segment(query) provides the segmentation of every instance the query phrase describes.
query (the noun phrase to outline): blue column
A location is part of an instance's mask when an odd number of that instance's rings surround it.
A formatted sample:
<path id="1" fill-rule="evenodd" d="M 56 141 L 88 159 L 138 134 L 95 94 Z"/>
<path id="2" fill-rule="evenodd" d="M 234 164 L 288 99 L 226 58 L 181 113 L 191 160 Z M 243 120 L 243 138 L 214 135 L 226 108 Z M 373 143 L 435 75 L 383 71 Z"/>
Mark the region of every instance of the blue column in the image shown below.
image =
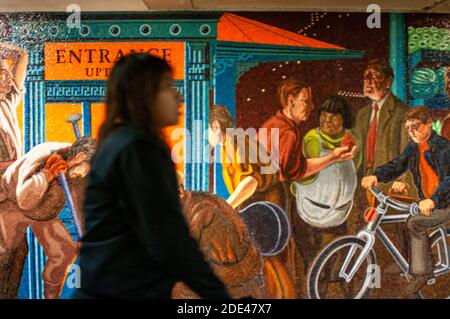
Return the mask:
<path id="1" fill-rule="evenodd" d="M 407 48 L 407 35 L 405 23 L 405 15 L 400 13 L 390 13 L 390 63 L 394 71 L 394 81 L 392 87 L 392 92 L 403 101 L 407 102 L 407 72 L 406 70 L 407 66 L 406 62 Z"/>
<path id="2" fill-rule="evenodd" d="M 89 102 L 82 102 L 82 136 L 91 136 L 92 132 L 91 121 L 91 103 Z"/>
<path id="3" fill-rule="evenodd" d="M 214 98 L 214 104 L 222 105 L 226 107 L 230 112 L 235 124 L 236 116 L 236 92 L 237 70 L 237 61 L 233 58 L 217 58 L 215 61 L 215 66 L 213 82 Z M 214 174 L 214 193 L 223 198 L 228 198 L 229 194 L 224 181 L 222 171 L 222 167 L 220 159 L 220 147 L 216 147 L 214 155 L 215 155 Z"/>
<path id="4" fill-rule="evenodd" d="M 185 101 L 186 120 L 185 127 L 189 133 L 190 139 L 185 139 L 185 187 L 190 190 L 209 190 L 209 172 L 208 153 L 207 151 L 209 147 L 206 134 L 208 126 L 209 102 L 209 90 L 210 86 L 209 79 L 209 61 L 207 51 L 209 47 L 207 42 L 186 42 L 185 49 Z"/>
<path id="5" fill-rule="evenodd" d="M 214 150 L 214 156 L 215 160 L 214 167 L 214 190 L 213 190 L 215 194 L 225 199 L 227 199 L 230 195 L 227 188 L 223 177 L 221 159 L 220 155 L 221 155 L 220 151 L 221 147 L 217 145 Z"/>
<path id="6" fill-rule="evenodd" d="M 24 129 L 23 133 L 24 141 L 24 153 L 28 152 L 31 148 L 45 141 L 45 88 L 43 58 L 43 44 L 33 44 L 28 47 L 29 55 L 29 65 L 25 85 L 26 91 L 24 97 L 24 117 Z M 42 248 L 39 244 L 29 228 L 27 230 L 27 237 L 29 248 L 29 252 L 24 269 L 21 286 L 19 293 L 19 298 L 29 298 L 38 299 L 43 298 L 43 282 L 41 276 L 46 258 Z"/>
<path id="7" fill-rule="evenodd" d="M 237 63 L 236 59 L 229 58 L 226 59 L 222 58 L 218 58 L 215 62 L 215 69 L 213 82 L 214 92 L 214 103 L 227 107 L 231 114 L 234 120 L 236 117 L 236 93 L 237 71 Z"/>

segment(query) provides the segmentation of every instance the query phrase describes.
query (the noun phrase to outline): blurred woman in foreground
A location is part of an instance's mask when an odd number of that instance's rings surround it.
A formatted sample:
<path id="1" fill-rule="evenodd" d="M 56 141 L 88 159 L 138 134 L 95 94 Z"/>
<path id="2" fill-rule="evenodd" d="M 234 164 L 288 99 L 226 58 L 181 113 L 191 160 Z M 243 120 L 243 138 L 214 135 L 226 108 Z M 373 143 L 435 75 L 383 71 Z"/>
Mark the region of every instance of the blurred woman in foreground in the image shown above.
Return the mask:
<path id="1" fill-rule="evenodd" d="M 81 285 L 76 298 L 170 298 L 172 288 L 176 281 L 183 281 L 203 298 L 228 298 L 228 293 L 204 260 L 195 241 L 191 238 L 180 208 L 175 172 L 169 149 L 162 137 L 162 128 L 178 123 L 180 97 L 174 89 L 170 66 L 162 59 L 146 54 L 132 54 L 120 59 L 113 69 L 107 87 L 107 112 L 106 119 L 101 129 L 99 150 L 92 163 L 85 203 L 85 234 L 82 239 L 80 253 Z"/>

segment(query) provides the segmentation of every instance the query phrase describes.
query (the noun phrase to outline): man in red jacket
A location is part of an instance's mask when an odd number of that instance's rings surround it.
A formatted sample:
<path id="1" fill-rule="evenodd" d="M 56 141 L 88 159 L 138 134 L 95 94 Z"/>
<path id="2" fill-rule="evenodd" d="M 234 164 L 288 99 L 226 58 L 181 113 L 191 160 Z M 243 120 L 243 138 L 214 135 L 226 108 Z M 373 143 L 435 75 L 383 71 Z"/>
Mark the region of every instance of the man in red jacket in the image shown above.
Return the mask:
<path id="1" fill-rule="evenodd" d="M 259 143 L 263 145 L 269 154 L 279 166 L 279 182 L 284 187 L 279 187 L 285 194 L 279 194 L 278 198 L 288 198 L 287 205 L 279 204 L 286 211 L 293 230 L 293 235 L 284 258 L 288 268 L 295 281 L 296 289 L 301 291 L 304 263 L 298 251 L 301 240 L 301 226 L 292 203 L 294 199 L 289 191 L 290 183 L 312 175 L 334 163 L 347 160 L 354 157 L 356 146 L 351 150 L 346 147 L 339 147 L 335 149 L 328 155 L 321 157 L 306 159 L 302 151 L 303 135 L 301 124 L 307 121 L 314 107 L 312 100 L 312 91 L 309 85 L 301 81 L 293 79 L 289 79 L 282 82 L 278 89 L 281 107 L 277 112 L 262 125 L 267 134 L 259 134 L 258 139 Z M 272 141 L 271 129 L 278 129 L 278 140 Z"/>

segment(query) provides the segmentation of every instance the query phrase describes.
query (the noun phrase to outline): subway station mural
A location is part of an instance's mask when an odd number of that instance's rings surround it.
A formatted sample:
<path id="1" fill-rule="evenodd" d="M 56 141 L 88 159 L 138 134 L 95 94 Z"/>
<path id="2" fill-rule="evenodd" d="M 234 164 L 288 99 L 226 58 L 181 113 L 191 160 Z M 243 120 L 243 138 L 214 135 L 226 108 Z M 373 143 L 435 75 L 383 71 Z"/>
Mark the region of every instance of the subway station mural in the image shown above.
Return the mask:
<path id="1" fill-rule="evenodd" d="M 368 26 L 369 13 L 300 12 L 228 12 L 220 13 L 82 13 L 79 27 L 68 22 L 68 13 L 0 14 L 0 298 L 70 298 L 79 283 L 76 263 L 84 186 L 89 167 L 84 160 L 95 152 L 97 133 L 105 114 L 105 82 L 115 61 L 131 52 L 145 52 L 162 57 L 172 65 L 175 86 L 184 97 L 183 114 L 179 124 L 165 131 L 178 172 L 181 200 L 187 222 L 206 259 L 234 297 L 277 298 L 397 298 L 447 298 L 450 294 L 448 191 L 449 180 L 450 36 L 449 14 L 381 13 L 379 28 Z M 425 229 L 420 218 L 408 218 L 418 209 L 439 211 Z M 367 191 L 360 186 L 364 177 L 378 175 L 380 193 Z M 173 298 L 198 298 L 184 283 L 178 283 L 173 290 Z M 427 135 L 429 149 L 419 150 L 417 140 Z M 63 163 L 53 160 L 55 151 L 65 159 Z M 431 246 L 431 251 L 418 252 L 423 244 Z"/>

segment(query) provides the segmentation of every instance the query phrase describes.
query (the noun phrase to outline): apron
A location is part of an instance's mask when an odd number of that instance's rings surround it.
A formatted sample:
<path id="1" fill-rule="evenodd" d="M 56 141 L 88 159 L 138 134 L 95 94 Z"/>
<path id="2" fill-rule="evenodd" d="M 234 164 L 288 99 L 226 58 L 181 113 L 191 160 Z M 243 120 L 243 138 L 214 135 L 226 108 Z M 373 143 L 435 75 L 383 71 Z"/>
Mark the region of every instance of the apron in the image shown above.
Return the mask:
<path id="1" fill-rule="evenodd" d="M 352 159 L 341 162 L 335 163 L 325 168 L 318 172 L 316 180 L 309 184 L 304 184 L 297 182 L 292 182 L 291 189 L 296 198 L 297 208 L 297 212 L 302 219 L 307 223 L 315 227 L 324 228 L 339 226 L 345 222 L 351 210 L 353 203 L 353 198 L 357 183 L 357 179 L 356 170 Z M 323 141 L 318 128 L 317 130 L 320 143 L 320 158 L 332 152 L 323 148 Z"/>

